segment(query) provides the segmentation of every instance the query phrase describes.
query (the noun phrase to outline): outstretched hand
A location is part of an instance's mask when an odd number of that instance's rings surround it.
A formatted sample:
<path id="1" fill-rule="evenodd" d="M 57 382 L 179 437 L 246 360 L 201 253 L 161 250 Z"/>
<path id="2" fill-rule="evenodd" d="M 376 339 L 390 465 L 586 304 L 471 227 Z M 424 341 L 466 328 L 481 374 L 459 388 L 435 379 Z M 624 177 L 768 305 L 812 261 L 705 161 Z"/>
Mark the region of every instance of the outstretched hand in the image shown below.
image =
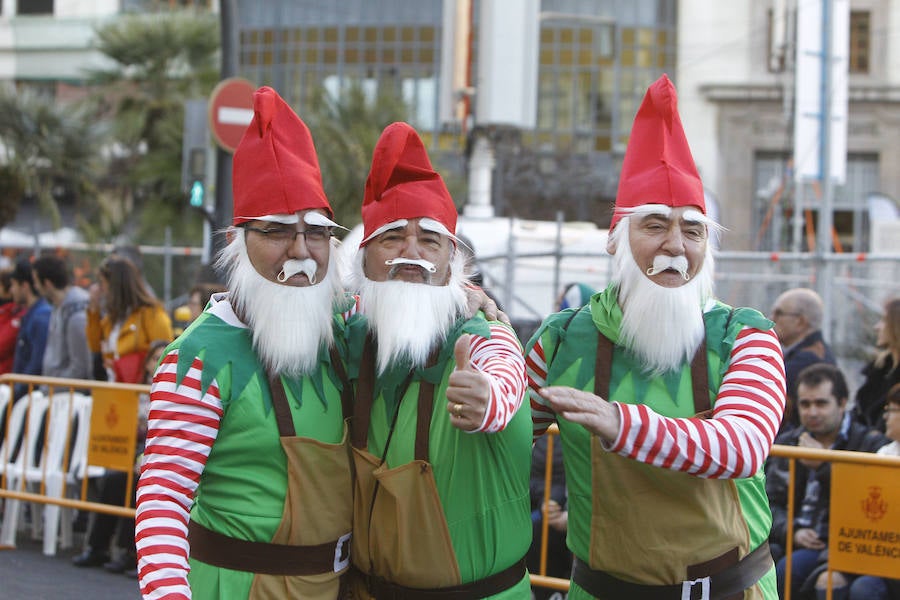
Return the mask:
<path id="1" fill-rule="evenodd" d="M 589 432 L 600 437 L 604 442 L 612 443 L 618 435 L 620 424 L 620 418 L 618 410 L 613 404 L 596 395 L 572 388 L 559 386 L 543 387 L 538 392 L 541 397 L 548 401 L 554 412 L 567 420 L 585 427 Z"/>
<path id="2" fill-rule="evenodd" d="M 473 431 L 481 425 L 484 419 L 490 397 L 490 385 L 488 377 L 472 365 L 470 357 L 471 342 L 472 336 L 464 333 L 456 342 L 454 348 L 455 369 L 449 377 L 446 395 L 448 401 L 447 406 L 451 421 L 454 426 L 465 431 Z"/>

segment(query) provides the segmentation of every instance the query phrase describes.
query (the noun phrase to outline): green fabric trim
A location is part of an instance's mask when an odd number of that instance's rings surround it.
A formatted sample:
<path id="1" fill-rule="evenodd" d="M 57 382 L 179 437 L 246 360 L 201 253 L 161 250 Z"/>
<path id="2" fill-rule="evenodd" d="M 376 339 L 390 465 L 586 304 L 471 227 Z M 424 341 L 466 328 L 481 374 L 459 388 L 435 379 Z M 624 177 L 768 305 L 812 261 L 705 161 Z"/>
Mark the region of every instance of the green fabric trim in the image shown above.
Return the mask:
<path id="1" fill-rule="evenodd" d="M 206 393 L 214 380 L 218 383 L 220 399 L 224 408 L 236 398 L 241 397 L 250 382 L 262 376 L 265 371 L 253 347 L 250 329 L 229 325 L 213 313 L 204 312 L 188 327 L 186 331 L 167 348 L 167 352 L 178 348 L 179 355 L 176 371 L 176 385 L 180 385 L 196 357 L 203 362 L 200 384 L 201 393 Z M 343 384 L 337 376 L 329 352 L 323 348 L 319 350 L 318 367 L 301 378 L 280 377 L 297 407 L 303 406 L 303 380 L 309 381 L 316 396 L 324 408 L 329 408 L 325 385 L 326 376 L 337 390 L 343 390 Z M 347 363 L 347 358 L 350 353 L 347 342 L 347 332 L 352 329 L 357 331 L 366 326 L 363 318 L 351 317 L 351 325 L 345 324 L 342 314 L 334 314 L 332 321 L 335 344 L 339 356 Z M 269 386 L 261 382 L 259 386 L 263 404 L 267 413 L 273 408 Z M 192 330 L 203 326 L 203 335 L 191 335 Z"/>
<path id="2" fill-rule="evenodd" d="M 527 352 L 535 344 L 537 339 L 542 338 L 548 372 L 547 381 L 567 380 L 578 389 L 593 390 L 593 385 L 598 329 L 617 345 L 623 313 L 617 302 L 617 286 L 611 285 L 593 296 L 588 308 L 566 310 L 548 317 L 542 326 L 529 342 Z M 773 324 L 753 308 L 733 308 L 717 301 L 703 316 L 706 330 L 709 370 L 712 392 L 711 402 L 714 401 L 716 389 L 727 368 L 729 355 L 739 332 L 745 325 L 765 330 Z M 690 381 L 690 367 L 687 363 L 680 371 L 664 374 L 654 379 L 639 376 L 638 359 L 624 348 L 616 345 L 614 351 L 615 360 L 612 368 L 611 379 L 616 390 L 626 390 L 630 403 L 646 403 L 651 387 L 662 385 L 677 407 L 684 396 L 678 392 Z M 561 346 L 565 346 L 564 356 L 556 356 Z"/>
<path id="3" fill-rule="evenodd" d="M 263 370 L 261 364 L 252 347 L 252 339 L 249 329 L 230 325 L 212 313 L 204 312 L 167 348 L 167 352 L 178 349 L 179 353 L 176 371 L 176 385 L 180 385 L 192 365 L 195 358 L 199 358 L 203 363 L 200 382 L 201 393 L 206 393 L 214 380 L 218 383 L 220 399 L 224 408 L 235 398 L 240 397 L 249 383 Z M 271 408 L 271 398 L 268 393 L 268 386 L 260 386 L 263 390 L 267 410 Z M 192 335 L 193 330 L 203 327 L 203 335 Z M 227 352 L 219 351 L 227 348 Z"/>

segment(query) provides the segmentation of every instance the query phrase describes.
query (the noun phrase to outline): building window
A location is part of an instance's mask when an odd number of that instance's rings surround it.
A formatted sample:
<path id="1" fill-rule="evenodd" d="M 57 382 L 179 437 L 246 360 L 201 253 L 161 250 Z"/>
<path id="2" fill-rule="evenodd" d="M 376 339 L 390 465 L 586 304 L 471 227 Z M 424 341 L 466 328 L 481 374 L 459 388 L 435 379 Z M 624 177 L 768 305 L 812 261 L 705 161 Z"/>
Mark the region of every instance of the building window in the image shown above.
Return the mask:
<path id="1" fill-rule="evenodd" d="M 18 3 L 17 11 L 19 15 L 42 15 L 47 14 L 52 15 L 54 12 L 54 0 L 29 0 L 27 1 Z"/>
<path id="2" fill-rule="evenodd" d="M 282 90 L 295 90 L 286 94 L 301 110 L 310 100 L 314 91 L 321 85 L 336 98 L 354 82 L 361 84 L 367 96 L 373 98 L 381 91 L 391 91 L 403 97 L 411 112 L 409 119 L 424 130 L 434 128 L 437 121 L 437 74 L 439 70 L 439 32 L 435 26 L 425 24 L 409 25 L 361 26 L 340 24 L 302 26 L 287 28 L 243 29 L 240 34 L 241 63 L 254 81 L 273 82 Z"/>
<path id="3" fill-rule="evenodd" d="M 610 150 L 611 116 L 610 107 L 613 103 L 611 69 L 613 62 L 613 29 L 608 23 L 586 23 L 563 19 L 543 21 L 540 33 L 538 115 L 538 129 L 549 133 L 555 144 L 579 153 Z"/>
<path id="4" fill-rule="evenodd" d="M 849 53 L 849 73 L 865 74 L 869 73 L 870 65 L 871 27 L 870 19 L 871 15 L 869 11 L 850 11 Z"/>

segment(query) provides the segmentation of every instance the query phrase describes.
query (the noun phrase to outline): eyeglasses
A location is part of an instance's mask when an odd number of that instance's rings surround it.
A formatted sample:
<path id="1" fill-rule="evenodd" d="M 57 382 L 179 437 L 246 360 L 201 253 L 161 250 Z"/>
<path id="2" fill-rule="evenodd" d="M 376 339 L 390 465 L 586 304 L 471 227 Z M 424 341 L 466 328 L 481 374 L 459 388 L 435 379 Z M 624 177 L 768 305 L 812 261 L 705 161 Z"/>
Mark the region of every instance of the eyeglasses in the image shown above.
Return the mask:
<path id="1" fill-rule="evenodd" d="M 277 245 L 287 245 L 292 244 L 298 235 L 302 235 L 307 246 L 314 247 L 320 247 L 327 244 L 331 236 L 331 229 L 327 227 L 314 226 L 302 231 L 287 227 L 279 227 L 261 228 L 250 226 L 244 226 L 244 229 L 260 234 L 268 242 Z"/>
<path id="2" fill-rule="evenodd" d="M 900 413 L 900 406 L 885 406 L 884 411 L 886 414 L 895 413 Z"/>
<path id="3" fill-rule="evenodd" d="M 772 316 L 776 319 L 782 316 L 790 316 L 797 317 L 802 316 L 801 313 L 797 312 L 786 311 L 779 308 L 773 310 Z"/>

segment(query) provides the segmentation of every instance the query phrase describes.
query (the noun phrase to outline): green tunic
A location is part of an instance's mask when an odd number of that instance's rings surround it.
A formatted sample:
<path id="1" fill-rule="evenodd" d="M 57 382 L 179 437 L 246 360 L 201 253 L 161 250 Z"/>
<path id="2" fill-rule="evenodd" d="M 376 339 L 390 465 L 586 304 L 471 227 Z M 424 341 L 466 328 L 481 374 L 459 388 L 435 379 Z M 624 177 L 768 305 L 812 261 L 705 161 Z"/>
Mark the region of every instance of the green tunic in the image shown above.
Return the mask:
<path id="1" fill-rule="evenodd" d="M 214 378 L 218 385 L 223 411 L 217 436 L 200 479 L 190 517 L 194 521 L 221 534 L 244 540 L 267 542 L 271 540 L 282 520 L 287 480 L 287 462 L 281 446 L 265 372 L 253 348 L 250 330 L 229 325 L 211 313 L 205 312 L 167 350 L 179 349 L 178 382 L 182 381 L 195 356 L 203 361 L 201 390 L 206 391 Z M 340 384 L 332 368 L 328 352 L 322 351 L 318 368 L 310 375 L 297 380 L 283 379 L 291 409 L 296 435 L 334 444 L 340 443 L 343 435 L 343 417 L 340 399 Z M 191 558 L 189 578 L 194 598 L 246 598 L 255 574 L 212 566 Z M 342 340 L 342 332 L 336 331 L 339 347 Z M 335 317 L 335 326 L 340 329 L 340 319 Z M 352 502 L 348 489 L 347 504 Z"/>
<path id="2" fill-rule="evenodd" d="M 619 336 L 622 314 L 616 300 L 616 289 L 611 286 L 591 299 L 590 309 L 571 309 L 549 316 L 527 345 L 526 356 L 541 339 L 547 369 L 547 385 L 572 387 L 593 393 L 598 329 L 615 344 Z M 627 404 L 644 404 L 662 416 L 689 417 L 695 415 L 689 363 L 679 372 L 653 378 L 643 376 L 636 358 L 620 346 L 615 345 L 610 382 L 610 399 Z M 574 554 L 584 560 L 591 556 L 592 490 L 591 435 L 584 427 L 557 417 L 564 453 L 569 509 L 567 544 Z M 706 332 L 710 404 L 714 405 L 718 389 L 727 368 L 731 349 L 738 334 L 745 325 L 765 329 L 771 324 L 755 310 L 743 308 L 735 309 L 719 302 L 711 309 L 704 313 Z M 755 548 L 767 540 L 771 524 L 771 515 L 765 490 L 764 475 L 762 469 L 750 478 L 733 480 L 749 535 L 750 547 Z M 776 598 L 774 568 L 761 582 L 766 598 Z M 569 597 L 574 600 L 592 597 L 573 583 Z M 657 469 L 634 461 L 634 469 Z M 617 494 L 615 486 L 607 492 Z M 722 482 L 729 486 L 732 480 Z"/>
<path id="3" fill-rule="evenodd" d="M 475 581 L 497 572 L 521 559 L 527 552 L 531 542 L 530 498 L 529 493 L 531 430 L 530 416 L 528 410 L 519 410 L 504 430 L 496 433 L 466 433 L 452 426 L 446 408 L 446 390 L 449 376 L 455 367 L 453 349 L 457 338 L 465 332 L 490 337 L 488 323 L 480 316 L 461 323 L 449 334 L 436 365 L 431 371 L 419 372 L 407 389 L 400 406 L 395 429 L 386 457 L 387 466 L 394 468 L 413 461 L 419 380 L 421 375 L 435 382 L 435 408 L 431 422 L 429 461 L 433 467 L 436 484 L 463 582 Z M 409 366 L 396 366 L 377 379 L 368 442 L 368 451 L 378 457 L 383 457 L 396 402 L 397 389 L 409 372 Z M 519 584 L 491 598 L 516 599 L 531 597 L 527 575 Z"/>

